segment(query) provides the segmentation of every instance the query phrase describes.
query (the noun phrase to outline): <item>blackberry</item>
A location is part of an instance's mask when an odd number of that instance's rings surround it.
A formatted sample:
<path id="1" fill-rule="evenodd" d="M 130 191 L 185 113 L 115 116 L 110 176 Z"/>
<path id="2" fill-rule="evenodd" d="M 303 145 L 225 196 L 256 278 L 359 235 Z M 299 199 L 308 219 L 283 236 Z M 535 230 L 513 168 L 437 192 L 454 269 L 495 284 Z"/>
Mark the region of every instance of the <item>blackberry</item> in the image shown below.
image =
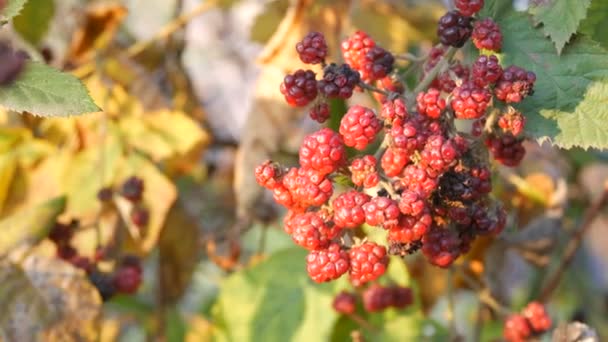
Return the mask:
<path id="1" fill-rule="evenodd" d="M 408 115 L 408 111 L 405 103 L 402 98 L 398 98 L 392 101 L 385 101 L 382 105 L 381 111 L 380 112 L 380 116 L 388 123 L 392 123 L 395 119 L 399 118 L 399 119 L 403 120 L 407 119 Z"/>
<path id="2" fill-rule="evenodd" d="M 386 309 L 392 305 L 393 301 L 393 292 L 390 288 L 378 285 L 379 284 L 373 284 L 364 291 L 362 295 L 362 299 L 364 308 L 367 312 L 377 312 L 382 311 Z"/>
<path id="3" fill-rule="evenodd" d="M 551 319 L 545 309 L 544 305 L 539 302 L 534 301 L 529 303 L 522 311 L 522 315 L 526 318 L 530 326 L 536 335 L 548 331 L 551 327 L 552 324 Z"/>
<path id="4" fill-rule="evenodd" d="M 143 195 L 144 187 L 144 181 L 140 178 L 135 176 L 131 176 L 123 183 L 121 189 L 120 193 L 123 197 L 132 202 L 137 202 L 141 200 Z"/>
<path id="5" fill-rule="evenodd" d="M 342 249 L 340 245 L 336 243 L 332 243 L 327 249 L 315 250 L 310 252 L 307 257 L 307 272 L 312 280 L 318 283 L 334 280 L 338 278 L 349 270 L 350 265 L 348 253 Z"/>
<path id="6" fill-rule="evenodd" d="M 97 198 L 99 201 L 104 203 L 107 202 L 111 201 L 113 196 L 113 189 L 110 187 L 105 187 L 101 189 L 100 189 L 97 194 Z"/>
<path id="7" fill-rule="evenodd" d="M 282 170 L 279 165 L 269 160 L 268 160 L 263 163 L 257 166 L 255 170 L 255 177 L 258 184 L 266 188 L 271 190 L 275 188 L 281 184 L 282 176 Z"/>
<path id="8" fill-rule="evenodd" d="M 310 110 L 309 113 L 310 118 L 318 122 L 319 123 L 323 123 L 329 119 L 330 115 L 330 108 L 328 104 L 324 102 L 323 102 L 313 106 Z"/>
<path id="9" fill-rule="evenodd" d="M 7 86 L 13 83 L 24 70 L 27 58 L 20 54 L 16 52 L 10 47 L 6 44 L 0 42 L 0 61 L 3 61 L 0 65 L 0 86 Z"/>
<path id="10" fill-rule="evenodd" d="M 310 32 L 301 41 L 296 44 L 296 49 L 302 62 L 308 64 L 316 64 L 323 63 L 328 53 L 328 49 L 326 41 L 322 33 L 316 32 Z"/>
<path id="11" fill-rule="evenodd" d="M 504 325 L 503 336 L 507 342 L 523 342 L 528 341 L 532 334 L 531 328 L 526 318 L 519 314 L 515 314 L 508 317 L 505 321 Z"/>
<path id="12" fill-rule="evenodd" d="M 386 248 L 375 243 L 371 242 L 366 242 L 360 245 L 352 247 L 349 252 L 350 262 L 350 279 L 354 286 L 359 286 L 365 283 L 376 279 L 385 273 L 389 260 L 386 252 Z"/>
<path id="13" fill-rule="evenodd" d="M 322 174 L 312 169 L 298 168 L 291 168 L 284 177 L 282 185 L 289 192 L 289 198 L 285 198 L 292 203 L 286 207 L 304 209 L 313 206 L 320 206 L 326 203 L 333 193 L 333 187 L 331 181 Z M 281 187 L 278 187 L 274 189 L 275 195 Z"/>
<path id="14" fill-rule="evenodd" d="M 394 200 L 387 197 L 375 197 L 363 205 L 363 210 L 365 211 L 366 223 L 372 226 L 381 226 L 387 229 L 389 229 L 395 226 L 399 223 L 400 213 L 397 202 Z"/>
<path id="15" fill-rule="evenodd" d="M 389 93 L 399 94 L 403 93 L 405 89 L 403 84 L 397 77 L 386 76 L 376 81 L 376 87 L 381 90 L 383 90 Z M 373 96 L 378 102 L 383 103 L 389 100 L 385 95 L 377 92 L 373 92 Z"/>
<path id="16" fill-rule="evenodd" d="M 484 115 L 489 104 L 492 98 L 490 91 L 485 88 L 480 88 L 472 82 L 467 82 L 453 90 L 453 98 L 451 102 L 451 106 L 454 111 L 455 117 L 459 119 L 476 119 Z"/>
<path id="17" fill-rule="evenodd" d="M 150 218 L 149 212 L 147 209 L 142 207 L 137 206 L 132 209 L 132 210 L 130 214 L 130 218 L 132 223 L 139 228 L 143 228 L 147 226 L 149 222 L 149 216 Z"/>
<path id="18" fill-rule="evenodd" d="M 451 140 L 446 138 L 442 135 L 434 135 L 429 137 L 425 146 L 420 155 L 421 159 L 420 164 L 427 169 L 426 172 L 433 176 L 437 173 L 442 173 L 455 163 L 458 156 L 458 151 L 455 145 Z"/>
<path id="19" fill-rule="evenodd" d="M 404 168 L 410 161 L 410 154 L 407 150 L 400 148 L 392 147 L 388 147 L 383 154 L 381 158 L 381 166 L 385 174 L 389 177 L 393 177 L 398 176 L 402 172 Z"/>
<path id="20" fill-rule="evenodd" d="M 88 275 L 89 280 L 92 284 L 97 290 L 103 302 L 105 302 L 112 298 L 117 292 L 114 284 L 112 276 L 110 274 L 95 270 Z"/>
<path id="21" fill-rule="evenodd" d="M 347 38 L 341 45 L 341 49 L 345 62 L 351 66 L 355 70 L 361 71 L 365 62 L 367 51 L 376 46 L 375 41 L 363 31 L 356 31 L 353 35 Z"/>
<path id="22" fill-rule="evenodd" d="M 289 224 L 292 228 L 292 238 L 295 243 L 309 250 L 314 250 L 326 248 L 332 239 L 336 237 L 340 233 L 340 229 L 328 223 L 316 212 L 308 212 L 294 215 Z"/>
<path id="23" fill-rule="evenodd" d="M 346 64 L 342 64 L 339 66 L 333 63 L 324 68 L 324 78 L 318 81 L 318 89 L 321 94 L 329 98 L 334 98 L 347 99 L 351 97 L 355 88 L 360 83 L 360 77 L 359 73 Z"/>
<path id="24" fill-rule="evenodd" d="M 490 18 L 486 18 L 475 22 L 473 26 L 472 37 L 473 42 L 475 46 L 479 49 L 484 49 L 496 52 L 500 52 L 502 45 L 502 39 L 503 39 L 501 31 L 497 23 L 496 23 Z"/>
<path id="25" fill-rule="evenodd" d="M 378 46 L 374 46 L 366 51 L 364 59 L 363 59 L 360 71 L 362 79 L 366 81 L 372 81 L 380 79 L 387 76 L 392 71 L 395 60 L 393 54 Z"/>
<path id="26" fill-rule="evenodd" d="M 347 228 L 355 228 L 366 222 L 365 221 L 365 213 L 363 209 L 363 205 L 371 200 L 370 196 L 364 193 L 359 192 L 355 190 L 351 190 L 340 195 L 335 199 L 333 200 L 332 205 L 334 212 L 334 222 L 337 226 Z"/>
<path id="27" fill-rule="evenodd" d="M 533 87 L 536 80 L 536 75 L 532 72 L 527 71 L 519 67 L 512 65 L 505 69 L 501 77 L 498 81 L 494 89 L 494 92 L 497 98 L 507 103 L 518 103 L 526 97 L 533 94 Z"/>
<path id="28" fill-rule="evenodd" d="M 285 99 L 289 105 L 299 107 L 305 106 L 311 102 L 316 98 L 318 91 L 314 72 L 310 70 L 304 70 L 300 69 L 293 74 L 286 75 L 280 86 L 280 92 L 284 95 Z"/>
<path id="29" fill-rule="evenodd" d="M 495 84 L 499 79 L 502 75 L 503 71 L 498 59 L 495 55 L 485 56 L 487 55 L 480 55 L 474 63 L 472 67 L 472 81 L 479 87 L 486 87 Z"/>
<path id="30" fill-rule="evenodd" d="M 471 35 L 472 29 L 471 18 L 463 15 L 457 11 L 450 11 L 440 18 L 438 25 L 437 34 L 442 44 L 459 48 L 464 45 Z"/>
<path id="31" fill-rule="evenodd" d="M 142 275 L 141 271 L 134 267 L 128 266 L 124 266 L 126 267 L 121 267 L 116 270 L 113 276 L 113 283 L 114 287 L 118 293 L 131 294 L 135 293 L 138 289 L 142 281 Z"/>
<path id="32" fill-rule="evenodd" d="M 373 142 L 377 134 L 382 128 L 382 123 L 376 116 L 372 110 L 362 106 L 356 105 L 349 108 L 345 115 L 342 117 L 339 129 L 339 133 L 342 135 L 345 145 L 362 151 L 369 143 Z"/>
<path id="33" fill-rule="evenodd" d="M 481 10 L 483 8 L 484 4 L 484 0 L 455 0 L 454 3 L 455 7 L 464 15 L 467 16 L 471 16 L 475 14 Z"/>
<path id="34" fill-rule="evenodd" d="M 304 168 L 310 168 L 315 170 L 324 175 L 334 172 L 338 167 L 344 164 L 345 160 L 345 150 L 341 136 L 327 127 L 322 129 L 305 137 L 299 151 L 299 157 L 300 165 Z"/>
<path id="35" fill-rule="evenodd" d="M 519 112 L 513 109 L 514 108 L 509 108 L 509 111 L 501 116 L 498 121 L 498 125 L 503 131 L 503 132 L 512 134 L 513 136 L 517 136 L 521 134 L 525 127 L 526 122 L 526 118 Z"/>
<path id="36" fill-rule="evenodd" d="M 525 149 L 523 145 L 523 140 L 515 138 L 512 134 L 506 134 L 502 136 L 491 135 L 486 138 L 485 143 L 486 146 L 490 151 L 495 160 L 506 166 L 513 167 L 518 166 L 525 155 Z"/>
<path id="37" fill-rule="evenodd" d="M 337 295 L 335 297 L 332 306 L 336 312 L 343 314 L 354 314 L 356 307 L 356 298 L 354 294 L 346 291 L 342 291 Z"/>
<path id="38" fill-rule="evenodd" d="M 353 183 L 357 186 L 362 186 L 365 188 L 371 188 L 377 185 L 379 181 L 379 176 L 377 172 L 376 167 L 377 162 L 375 157 L 371 155 L 366 155 L 365 157 L 359 158 L 354 159 L 349 167 L 351 174 L 351 179 Z"/>
<path id="39" fill-rule="evenodd" d="M 425 211 L 416 216 L 404 215 L 400 218 L 399 225 L 390 229 L 388 235 L 388 239 L 391 241 L 405 243 L 411 243 L 420 240 L 427 232 L 433 221 L 431 216 L 428 211 Z"/>
<path id="40" fill-rule="evenodd" d="M 434 119 L 439 118 L 442 112 L 446 108 L 446 103 L 444 99 L 440 97 L 440 91 L 435 88 L 430 88 L 425 92 L 420 92 L 417 96 L 416 100 L 417 102 L 417 108 L 420 113 Z"/>
<path id="41" fill-rule="evenodd" d="M 450 266 L 461 254 L 460 245 L 461 247 L 461 242 L 456 232 L 446 228 L 434 226 L 428 233 L 423 236 L 422 241 L 422 251 L 424 255 L 431 264 L 444 268 Z"/>
<path id="42" fill-rule="evenodd" d="M 446 93 L 451 93 L 457 85 L 457 83 L 453 76 L 460 82 L 463 82 L 469 79 L 470 70 L 458 61 L 451 65 L 449 69 L 440 73 L 435 80 L 431 83 L 431 87 L 437 88 Z"/>

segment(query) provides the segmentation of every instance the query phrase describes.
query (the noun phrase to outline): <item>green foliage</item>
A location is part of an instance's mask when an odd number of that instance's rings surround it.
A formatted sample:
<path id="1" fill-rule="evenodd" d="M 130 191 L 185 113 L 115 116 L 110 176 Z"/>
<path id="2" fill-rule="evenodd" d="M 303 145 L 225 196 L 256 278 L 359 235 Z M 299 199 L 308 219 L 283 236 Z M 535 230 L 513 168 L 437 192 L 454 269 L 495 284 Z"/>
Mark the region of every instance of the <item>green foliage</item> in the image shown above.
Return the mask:
<path id="1" fill-rule="evenodd" d="M 99 111 L 99 107 L 94 103 L 84 85 L 75 77 L 69 74 L 60 72 L 42 63 L 36 62 L 28 62 L 23 72 L 15 82 L 9 86 L 0 88 L 0 106 L 19 112 L 28 112 L 47 117 L 66 116 Z"/>
<path id="2" fill-rule="evenodd" d="M 58 216 L 63 212 L 66 202 L 65 197 L 59 197 L 35 206 L 28 207 L 0 221 L 0 230 L 2 233 L 2 238 L 0 238 L 0 256 L 8 252 L 8 251 L 22 243 L 35 243 L 47 236 L 49 231 L 54 224 Z"/>
<path id="3" fill-rule="evenodd" d="M 581 21 L 587 16 L 587 10 L 591 4 L 591 0 L 558 0 L 552 1 L 531 2 L 529 12 L 534 16 L 535 22 L 542 24 L 542 28 L 546 35 L 550 37 L 554 44 L 559 54 L 571 37 L 577 30 Z"/>
<path id="4" fill-rule="evenodd" d="M 13 25 L 16 31 L 26 40 L 35 45 L 39 43 L 48 30 L 50 24 L 55 12 L 55 2 L 51 0 L 29 0 L 19 15 L 14 18 Z"/>
<path id="5" fill-rule="evenodd" d="M 6 22 L 10 20 L 21 12 L 27 1 L 28 0 L 8 0 L 8 2 L 1 14 L 2 20 Z"/>
<path id="6" fill-rule="evenodd" d="M 584 33 L 599 43 L 605 48 L 608 48 L 608 34 L 606 34 L 605 26 L 608 19 L 608 0 L 592 0 L 591 5 L 588 10 L 586 19 L 581 22 L 580 27 L 580 32 Z"/>
<path id="7" fill-rule="evenodd" d="M 523 66 L 537 75 L 534 95 L 525 100 L 519 107 L 528 118 L 527 130 L 538 140 L 549 140 L 558 146 L 566 148 L 577 146 L 585 148 L 593 147 L 603 148 L 608 146 L 608 131 L 605 126 L 599 123 L 606 118 L 605 110 L 599 105 L 605 97 L 604 79 L 608 77 L 608 63 L 607 52 L 596 43 L 584 37 L 576 37 L 558 56 L 552 44 L 539 29 L 535 29 L 527 15 L 510 10 L 503 13 L 496 19 L 504 32 L 508 32 L 504 37 L 502 61 L 505 66 L 513 64 Z"/>

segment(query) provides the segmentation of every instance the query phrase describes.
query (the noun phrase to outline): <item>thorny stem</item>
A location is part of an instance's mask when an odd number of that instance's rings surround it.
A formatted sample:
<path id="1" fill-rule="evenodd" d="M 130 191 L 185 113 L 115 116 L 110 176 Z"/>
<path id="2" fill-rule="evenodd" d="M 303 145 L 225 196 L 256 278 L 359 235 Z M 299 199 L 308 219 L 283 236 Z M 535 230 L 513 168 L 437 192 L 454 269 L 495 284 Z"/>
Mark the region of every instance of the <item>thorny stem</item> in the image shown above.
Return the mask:
<path id="1" fill-rule="evenodd" d="M 547 284 L 541 291 L 539 298 L 539 301 L 544 303 L 548 301 L 552 294 L 557 288 L 565 271 L 571 263 L 577 251 L 581 244 L 584 234 L 588 231 L 596 217 L 600 214 L 601 210 L 608 202 L 608 180 L 604 182 L 604 189 L 602 195 L 598 199 L 586 212 L 579 228 L 573 235 L 565 249 L 559 265 L 554 274 L 550 275 L 545 283 Z"/>
<path id="2" fill-rule="evenodd" d="M 364 89 L 374 92 L 379 93 L 387 97 L 387 98 L 391 98 L 393 96 L 398 95 L 397 93 L 389 92 L 383 90 L 369 84 L 361 81 L 362 82 L 359 82 L 358 86 Z"/>

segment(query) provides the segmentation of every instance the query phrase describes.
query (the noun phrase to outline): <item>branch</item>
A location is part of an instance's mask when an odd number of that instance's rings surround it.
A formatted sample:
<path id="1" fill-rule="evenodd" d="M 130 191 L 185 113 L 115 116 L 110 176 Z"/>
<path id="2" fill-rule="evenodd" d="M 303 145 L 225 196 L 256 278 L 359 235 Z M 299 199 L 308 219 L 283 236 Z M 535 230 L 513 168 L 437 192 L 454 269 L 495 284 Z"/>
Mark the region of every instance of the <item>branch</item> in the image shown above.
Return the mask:
<path id="1" fill-rule="evenodd" d="M 413 93 L 416 94 L 426 89 L 432 82 L 436 78 L 440 71 L 444 69 L 454 56 L 457 50 L 456 48 L 450 47 L 446 52 L 439 62 L 435 65 L 418 85 L 414 90 Z"/>
<path id="2" fill-rule="evenodd" d="M 574 233 L 566 247 L 558 268 L 553 275 L 549 276 L 549 280 L 546 281 L 546 285 L 542 290 L 539 299 L 543 303 L 547 302 L 558 286 L 565 271 L 569 266 L 574 258 L 576 252 L 581 245 L 583 236 L 588 230 L 595 219 L 600 213 L 602 208 L 608 203 L 608 181 L 605 180 L 603 192 L 599 199 L 586 211 L 583 220 L 579 229 Z"/>

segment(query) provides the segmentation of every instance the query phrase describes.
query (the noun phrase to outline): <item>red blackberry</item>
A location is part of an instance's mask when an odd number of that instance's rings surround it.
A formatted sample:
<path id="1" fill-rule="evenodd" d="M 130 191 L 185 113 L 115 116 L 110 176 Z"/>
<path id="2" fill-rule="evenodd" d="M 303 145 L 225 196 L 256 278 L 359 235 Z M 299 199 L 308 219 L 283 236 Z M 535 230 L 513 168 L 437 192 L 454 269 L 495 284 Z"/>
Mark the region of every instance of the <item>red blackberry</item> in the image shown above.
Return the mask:
<path id="1" fill-rule="evenodd" d="M 380 79 L 387 76 L 392 71 L 394 62 L 395 60 L 392 54 L 379 46 L 375 46 L 368 49 L 362 62 L 360 71 L 362 79 L 366 81 L 372 81 Z"/>
<path id="2" fill-rule="evenodd" d="M 498 126 L 504 131 L 502 132 L 510 133 L 514 136 L 520 135 L 523 131 L 525 127 L 526 119 L 520 112 L 510 108 L 510 110 L 506 113 L 501 116 L 498 121 Z"/>
<path id="3" fill-rule="evenodd" d="M 309 112 L 309 116 L 314 120 L 320 123 L 324 123 L 330 116 L 330 108 L 328 104 L 324 102 L 317 104 L 312 107 Z"/>
<path id="4" fill-rule="evenodd" d="M 400 212 L 396 201 L 387 197 L 375 197 L 363 205 L 363 208 L 365 212 L 366 219 L 366 223 L 372 226 L 381 226 L 387 229 L 389 229 L 398 225 L 400 216 Z"/>
<path id="5" fill-rule="evenodd" d="M 332 204 L 334 212 L 334 222 L 337 226 L 347 228 L 355 228 L 366 222 L 365 221 L 365 213 L 362 206 L 366 203 L 370 201 L 371 197 L 368 195 L 355 190 L 351 190 L 340 195 L 335 199 L 333 200 Z"/>
<path id="6" fill-rule="evenodd" d="M 342 139 L 340 135 L 328 128 L 322 128 L 322 129 L 305 137 L 299 151 L 299 161 L 302 168 L 310 168 L 316 170 L 323 175 L 328 174 L 333 172 L 345 162 L 345 151 Z"/>
<path id="7" fill-rule="evenodd" d="M 502 75 L 503 71 L 498 59 L 495 55 L 485 56 L 487 55 L 480 55 L 474 63 L 472 67 L 472 79 L 475 84 L 480 87 L 485 87 L 493 84 L 497 82 Z"/>
<path id="8" fill-rule="evenodd" d="M 522 311 L 522 314 L 527 320 L 530 326 L 536 335 L 548 331 L 551 327 L 552 324 L 551 319 L 545 309 L 544 305 L 537 301 L 529 303 Z"/>
<path id="9" fill-rule="evenodd" d="M 398 206 L 402 214 L 406 215 L 417 216 L 421 214 L 427 208 L 425 199 L 422 195 L 417 192 L 405 189 L 401 194 Z"/>
<path id="10" fill-rule="evenodd" d="M 336 237 L 340 232 L 340 228 L 326 223 L 322 217 L 316 212 L 307 212 L 305 213 L 295 214 L 291 219 L 289 226 L 293 229 L 292 238 L 295 243 L 309 250 L 313 250 L 326 248 L 332 239 Z"/>
<path id="11" fill-rule="evenodd" d="M 150 214 L 149 216 L 149 211 L 145 208 L 139 206 L 135 206 L 131 211 L 130 214 L 130 218 L 132 223 L 139 228 L 143 228 L 147 226 L 149 222 Z"/>
<path id="12" fill-rule="evenodd" d="M 143 270 L 141 260 L 138 256 L 130 254 L 127 254 L 121 258 L 119 265 L 121 267 L 129 267 L 133 268 L 142 274 Z"/>
<path id="13" fill-rule="evenodd" d="M 430 88 L 425 92 L 420 92 L 417 96 L 417 108 L 420 113 L 435 119 L 439 117 L 446 106 L 446 103 L 444 99 L 440 97 L 440 91 L 435 88 Z"/>
<path id="14" fill-rule="evenodd" d="M 490 91 L 484 88 L 480 88 L 472 82 L 467 82 L 453 90 L 452 97 L 451 105 L 454 111 L 455 117 L 459 119 L 476 119 L 484 115 L 487 108 L 492 98 Z"/>
<path id="15" fill-rule="evenodd" d="M 377 162 L 375 157 L 371 155 L 365 155 L 364 157 L 355 159 L 351 162 L 349 169 L 351 172 L 351 179 L 353 183 L 357 186 L 362 186 L 365 188 L 371 188 L 377 185 L 379 181 L 379 176 L 376 170 L 376 166 Z"/>
<path id="16" fill-rule="evenodd" d="M 268 160 L 263 163 L 257 166 L 255 170 L 255 177 L 258 184 L 266 188 L 271 190 L 275 188 L 281 184 L 282 174 L 283 172 L 279 165 L 275 163 L 270 160 Z"/>
<path id="17" fill-rule="evenodd" d="M 326 203 L 333 193 L 333 187 L 331 181 L 319 172 L 312 169 L 298 168 L 291 168 L 283 179 L 283 186 L 288 190 L 290 197 L 286 201 L 291 201 L 291 205 L 287 205 L 287 207 L 305 209 L 311 206 L 320 206 Z M 274 193 L 277 194 L 277 189 L 281 189 L 281 187 L 274 188 Z"/>
<path id="18" fill-rule="evenodd" d="M 512 134 L 506 134 L 502 136 L 491 135 L 486 138 L 485 143 L 486 146 L 490 151 L 494 159 L 502 164 L 511 167 L 518 166 L 525 155 L 525 149 L 523 145 L 523 140 L 517 139 Z"/>
<path id="19" fill-rule="evenodd" d="M 305 106 L 314 100 L 317 96 L 317 83 L 314 72 L 310 70 L 305 70 L 299 69 L 293 74 L 286 75 L 280 86 L 280 90 L 289 105 L 299 107 Z"/>
<path id="20" fill-rule="evenodd" d="M 405 120 L 398 118 L 393 121 L 393 122 L 388 134 L 391 139 L 392 146 L 404 150 L 408 157 L 417 150 L 423 148 L 427 137 L 425 129 L 420 127 L 414 120 Z"/>
<path id="21" fill-rule="evenodd" d="M 422 252 L 431 264 L 444 268 L 450 266 L 461 254 L 460 248 L 461 242 L 456 232 L 446 228 L 438 227 L 433 227 L 430 231 L 425 234 L 422 239 Z"/>
<path id="22" fill-rule="evenodd" d="M 302 62 L 308 64 L 316 64 L 323 63 L 328 53 L 328 49 L 327 44 L 324 37 L 322 33 L 316 32 L 310 32 L 301 41 L 296 44 L 296 49 Z"/>
<path id="23" fill-rule="evenodd" d="M 375 41 L 363 31 L 356 31 L 354 34 L 341 43 L 341 49 L 345 62 L 351 66 L 355 70 L 361 71 L 365 62 L 367 51 L 376 46 Z"/>
<path id="24" fill-rule="evenodd" d="M 376 81 L 376 87 L 381 90 L 383 90 L 389 93 L 402 94 L 405 89 L 403 83 L 395 77 L 386 76 Z M 383 103 L 388 100 L 385 95 L 377 92 L 373 92 L 373 96 L 378 102 Z"/>
<path id="25" fill-rule="evenodd" d="M 497 98 L 507 103 L 517 103 L 524 99 L 527 96 L 533 94 L 533 87 L 536 80 L 536 75 L 532 72 L 527 71 L 519 67 L 512 65 L 505 69 L 501 77 L 498 81 L 494 89 L 494 92 Z"/>
<path id="26" fill-rule="evenodd" d="M 437 34 L 442 44 L 459 48 L 462 47 L 471 35 L 472 27 L 471 22 L 472 18 L 463 15 L 457 11 L 450 11 L 440 18 L 438 25 Z"/>
<path id="27" fill-rule="evenodd" d="M 483 8 L 484 4 L 484 0 L 455 0 L 454 4 L 457 9 L 464 15 L 467 16 L 471 16 L 475 14 L 481 10 Z"/>
<path id="28" fill-rule="evenodd" d="M 332 306 L 336 312 L 343 314 L 354 314 L 356 307 L 356 298 L 354 294 L 346 291 L 342 291 L 337 295 L 335 297 Z"/>
<path id="29" fill-rule="evenodd" d="M 358 105 L 354 105 L 348 109 L 347 113 L 342 117 L 339 132 L 342 135 L 345 145 L 352 147 L 358 150 L 363 150 L 368 144 L 374 140 L 377 134 L 382 128 L 382 123 L 376 116 L 373 110 Z"/>
<path id="30" fill-rule="evenodd" d="M 421 159 L 420 163 L 423 167 L 427 168 L 427 172 L 431 175 L 438 173 L 442 173 L 448 169 L 456 160 L 458 156 L 458 151 L 453 142 L 442 135 L 434 135 L 429 137 L 425 146 L 420 155 Z"/>
<path id="31" fill-rule="evenodd" d="M 492 50 L 490 51 L 498 52 L 501 50 L 503 37 L 499 25 L 490 18 L 486 18 L 475 22 L 473 26 L 472 39 L 475 46 L 479 49 Z"/>
<path id="32" fill-rule="evenodd" d="M 141 200 L 143 195 L 144 187 L 144 182 L 142 179 L 135 176 L 130 176 L 122 185 L 120 194 L 127 199 L 132 202 L 136 202 Z"/>
<path id="33" fill-rule="evenodd" d="M 404 120 L 408 118 L 408 113 L 406 105 L 402 98 L 398 98 L 392 101 L 387 101 L 383 103 L 380 114 L 383 119 L 388 123 L 392 123 L 397 118 Z"/>
<path id="34" fill-rule="evenodd" d="M 360 76 L 358 72 L 354 70 L 347 64 L 343 64 L 339 66 L 333 63 L 324 68 L 324 78 L 318 81 L 318 88 L 320 93 L 329 98 L 334 98 L 347 99 L 351 97 L 355 88 L 360 83 Z"/>
<path id="35" fill-rule="evenodd" d="M 528 340 L 532 334 L 531 328 L 527 320 L 523 316 L 518 314 L 515 314 L 508 317 L 505 322 L 504 326 L 503 335 L 506 341 L 511 342 L 524 342 Z"/>
<path id="36" fill-rule="evenodd" d="M 141 271 L 134 267 L 121 267 L 114 273 L 113 278 L 113 284 L 117 292 L 127 294 L 131 294 L 135 293 L 138 289 L 142 281 L 142 275 Z"/>
<path id="37" fill-rule="evenodd" d="M 296 203 L 295 203 L 290 191 L 282 184 L 280 184 L 273 189 L 272 188 L 273 195 L 273 199 L 279 204 L 291 209 Z M 302 208 L 297 208 L 300 209 Z"/>
<path id="38" fill-rule="evenodd" d="M 368 312 L 378 312 L 384 310 L 393 305 L 393 292 L 391 288 L 378 285 L 379 284 L 373 284 L 365 290 L 362 294 L 362 298 L 364 309 Z"/>
<path id="39" fill-rule="evenodd" d="M 372 281 L 384 274 L 388 265 L 389 259 L 386 253 L 386 248 L 375 243 L 371 242 L 366 242 L 357 246 L 353 246 L 349 252 L 350 262 L 350 279 L 354 286 L 359 286 L 367 282 Z"/>
<path id="40" fill-rule="evenodd" d="M 389 177 L 393 177 L 398 176 L 402 172 L 404 168 L 410 161 L 410 153 L 404 149 L 392 147 L 388 147 L 383 154 L 381 158 L 381 166 L 385 174 Z"/>
<path id="41" fill-rule="evenodd" d="M 404 243 L 411 243 L 420 240 L 427 232 L 434 221 L 428 211 L 426 211 L 416 216 L 405 215 L 400 218 L 399 225 L 390 229 L 388 234 L 388 238 L 390 241 Z"/>
<path id="42" fill-rule="evenodd" d="M 332 243 L 327 249 L 315 250 L 310 252 L 307 257 L 307 272 L 312 280 L 318 283 L 334 280 L 338 278 L 349 270 L 350 266 L 349 254 L 342 249 L 340 245 L 336 243 Z"/>
<path id="43" fill-rule="evenodd" d="M 427 172 L 427 170 L 420 165 L 412 165 L 407 166 L 404 170 L 403 175 L 400 181 L 405 189 L 418 192 L 422 197 L 427 198 L 434 192 L 438 185 L 438 181 L 435 177 L 431 177 Z"/>
<path id="44" fill-rule="evenodd" d="M 58 222 L 56 222 L 49 232 L 48 237 L 53 242 L 58 245 L 69 243 L 73 236 L 74 232 L 74 227 L 70 224 L 65 224 Z"/>
<path id="45" fill-rule="evenodd" d="M 430 86 L 441 90 L 446 93 L 451 93 L 457 85 L 456 80 L 452 77 L 455 77 L 460 83 L 469 79 L 470 70 L 457 61 L 447 70 L 439 74 L 436 79 L 432 82 Z"/>

